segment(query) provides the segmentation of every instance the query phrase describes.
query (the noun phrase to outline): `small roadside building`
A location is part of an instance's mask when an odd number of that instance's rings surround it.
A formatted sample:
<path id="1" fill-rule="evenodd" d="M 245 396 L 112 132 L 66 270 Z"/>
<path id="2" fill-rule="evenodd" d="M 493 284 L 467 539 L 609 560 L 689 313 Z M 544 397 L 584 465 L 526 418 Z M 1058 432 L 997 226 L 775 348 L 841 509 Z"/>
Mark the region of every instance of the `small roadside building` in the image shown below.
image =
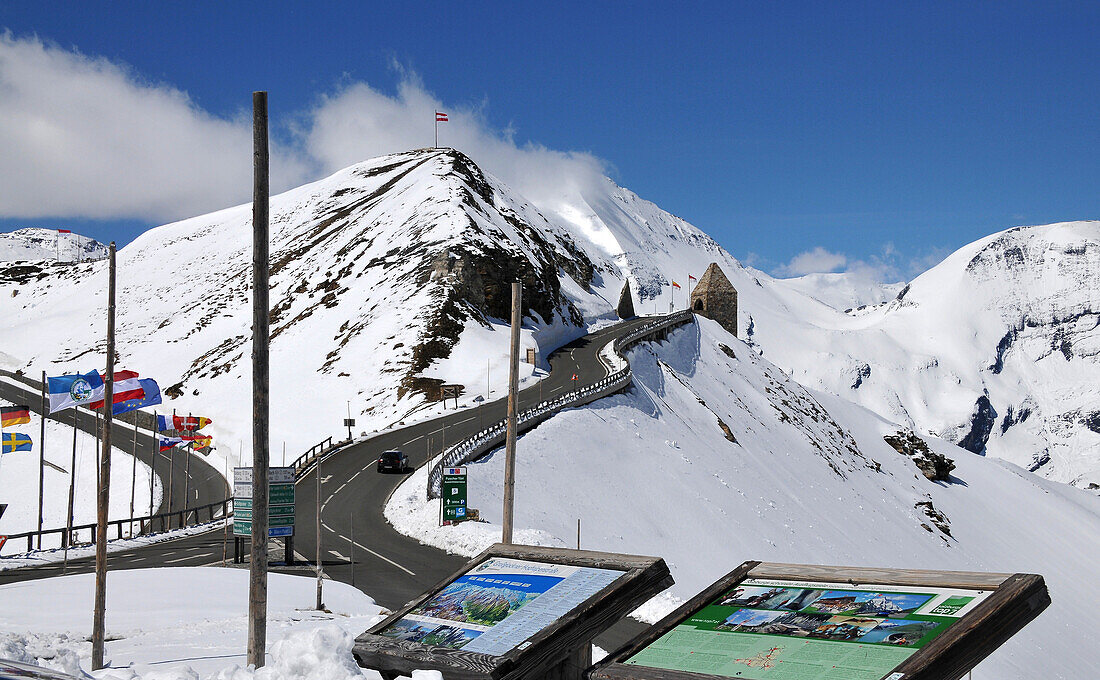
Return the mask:
<path id="1" fill-rule="evenodd" d="M 738 309 L 738 294 L 717 263 L 711 263 L 707 268 L 690 295 L 690 308 L 697 314 L 715 320 L 736 337 L 738 333 L 737 313 Z"/>

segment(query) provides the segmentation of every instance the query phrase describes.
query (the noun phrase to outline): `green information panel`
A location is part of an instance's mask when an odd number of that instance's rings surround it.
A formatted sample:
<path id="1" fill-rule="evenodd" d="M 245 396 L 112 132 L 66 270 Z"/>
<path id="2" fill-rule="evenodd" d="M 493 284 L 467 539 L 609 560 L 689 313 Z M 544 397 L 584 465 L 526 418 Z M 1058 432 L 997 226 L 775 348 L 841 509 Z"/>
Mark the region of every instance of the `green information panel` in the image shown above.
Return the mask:
<path id="1" fill-rule="evenodd" d="M 989 597 L 990 591 L 952 588 L 896 586 L 747 578 L 709 603 L 668 632 L 626 660 L 624 664 L 756 680 L 880 680 Z"/>
<path id="2" fill-rule="evenodd" d="M 467 467 L 458 467 L 456 468 L 444 468 L 442 476 L 441 492 L 442 504 L 442 516 L 444 521 L 461 521 L 467 519 Z"/>

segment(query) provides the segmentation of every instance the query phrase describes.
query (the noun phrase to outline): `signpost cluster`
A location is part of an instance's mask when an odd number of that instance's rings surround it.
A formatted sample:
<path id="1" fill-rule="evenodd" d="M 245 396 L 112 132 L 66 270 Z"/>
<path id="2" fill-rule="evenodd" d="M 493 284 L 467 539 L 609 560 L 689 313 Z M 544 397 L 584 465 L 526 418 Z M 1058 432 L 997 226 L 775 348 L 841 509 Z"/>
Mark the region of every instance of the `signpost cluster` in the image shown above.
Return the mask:
<path id="1" fill-rule="evenodd" d="M 463 521 L 469 519 L 467 503 L 467 467 L 456 467 L 454 468 L 444 468 L 442 472 L 441 495 L 441 520 L 444 525 Z"/>
<path id="2" fill-rule="evenodd" d="M 268 477 L 268 538 L 284 538 L 286 559 L 289 564 L 293 559 L 293 541 L 295 517 L 294 467 L 270 467 Z M 253 467 L 234 467 L 233 529 L 236 562 L 241 562 L 240 542 L 242 538 L 251 536 L 253 512 Z"/>

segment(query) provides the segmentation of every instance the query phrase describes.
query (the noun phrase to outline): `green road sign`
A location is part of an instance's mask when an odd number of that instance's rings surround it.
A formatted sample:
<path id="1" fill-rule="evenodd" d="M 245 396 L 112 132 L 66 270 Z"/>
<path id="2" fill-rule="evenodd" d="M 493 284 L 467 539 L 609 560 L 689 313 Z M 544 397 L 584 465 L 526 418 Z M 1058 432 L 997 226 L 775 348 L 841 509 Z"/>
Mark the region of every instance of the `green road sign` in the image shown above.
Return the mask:
<path id="1" fill-rule="evenodd" d="M 295 500 L 294 488 L 294 484 L 273 484 L 269 486 L 269 505 L 283 505 L 294 504 Z"/>
<path id="2" fill-rule="evenodd" d="M 240 509 L 252 509 L 252 498 L 237 498 L 235 497 L 233 501 L 233 505 L 235 512 Z"/>
<path id="3" fill-rule="evenodd" d="M 275 518 L 279 518 L 294 517 L 294 506 L 274 506 L 269 508 L 269 525 L 276 526 Z M 246 509 L 234 509 L 234 519 L 247 520 L 252 520 L 252 508 Z"/>
<path id="4" fill-rule="evenodd" d="M 442 497 L 443 521 L 461 521 L 467 519 L 467 468 L 462 466 L 457 468 L 444 468 L 441 487 Z"/>

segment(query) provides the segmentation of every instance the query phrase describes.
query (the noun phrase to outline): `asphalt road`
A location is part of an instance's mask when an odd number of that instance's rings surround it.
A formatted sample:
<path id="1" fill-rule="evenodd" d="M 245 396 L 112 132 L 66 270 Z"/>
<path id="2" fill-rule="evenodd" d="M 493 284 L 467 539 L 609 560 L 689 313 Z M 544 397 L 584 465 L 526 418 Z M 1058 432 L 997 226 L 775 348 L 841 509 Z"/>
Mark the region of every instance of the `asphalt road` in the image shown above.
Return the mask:
<path id="1" fill-rule="evenodd" d="M 165 492 L 161 503 L 154 514 L 184 509 L 185 496 L 190 495 L 190 506 L 201 505 L 221 501 L 230 494 L 222 474 L 213 467 L 199 454 L 190 454 L 175 449 L 161 453 L 156 440 L 148 430 L 140 430 L 137 434 L 137 458 L 147 465 L 152 464 Z M 41 413 L 41 394 L 27 387 L 14 385 L 6 381 L 0 381 L 0 397 L 15 404 L 26 405 L 35 413 Z M 94 436 L 96 432 L 96 414 L 85 409 L 69 409 L 49 416 L 50 420 L 72 427 L 75 412 L 79 429 Z M 46 460 L 68 471 L 71 465 L 72 436 L 68 433 L 62 440 L 48 439 Z M 134 430 L 128 423 L 118 423 L 112 430 L 112 447 L 128 453 L 134 451 Z M 20 427 L 37 443 L 40 436 L 40 424 L 33 422 Z M 149 510 L 147 500 L 144 505 L 139 502 L 135 508 L 135 516 L 147 516 Z M 37 504 L 37 493 L 18 501 Z M 58 475 L 63 474 L 47 466 L 45 475 Z M 172 484 L 171 495 L 168 491 L 170 478 Z M 172 503 L 169 510 L 168 503 L 170 494 Z M 38 455 L 33 452 L 21 455 Z M 148 499 L 148 488 L 144 493 Z"/>

